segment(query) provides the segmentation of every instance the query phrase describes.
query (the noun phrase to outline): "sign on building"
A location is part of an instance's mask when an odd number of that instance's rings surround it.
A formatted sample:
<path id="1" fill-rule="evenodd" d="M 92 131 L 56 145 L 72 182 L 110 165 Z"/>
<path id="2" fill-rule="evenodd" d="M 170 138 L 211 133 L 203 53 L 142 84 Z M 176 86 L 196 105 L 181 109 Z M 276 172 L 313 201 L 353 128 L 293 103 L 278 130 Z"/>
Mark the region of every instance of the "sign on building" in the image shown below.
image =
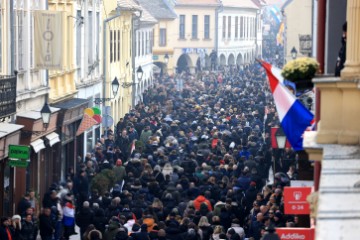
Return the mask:
<path id="1" fill-rule="evenodd" d="M 282 240 L 314 240 L 315 234 L 314 228 L 276 228 L 276 232 L 280 238 Z"/>
<path id="2" fill-rule="evenodd" d="M 290 215 L 294 214 L 295 215 L 305 215 L 310 214 L 310 206 L 306 199 L 309 194 L 310 196 L 312 189 L 311 191 L 311 187 L 285 187 L 284 190 L 284 210 L 285 214 Z"/>
<path id="3" fill-rule="evenodd" d="M 34 29 L 35 61 L 35 67 L 38 69 L 63 69 L 63 53 L 62 55 L 63 47 L 63 17 L 64 19 L 63 12 L 55 11 L 38 10 L 34 12 Z"/>
<path id="4" fill-rule="evenodd" d="M 10 159 L 14 159 L 19 160 L 19 159 L 26 160 L 30 158 L 30 148 L 29 146 L 13 145 L 9 145 L 9 151 L 8 156 Z"/>

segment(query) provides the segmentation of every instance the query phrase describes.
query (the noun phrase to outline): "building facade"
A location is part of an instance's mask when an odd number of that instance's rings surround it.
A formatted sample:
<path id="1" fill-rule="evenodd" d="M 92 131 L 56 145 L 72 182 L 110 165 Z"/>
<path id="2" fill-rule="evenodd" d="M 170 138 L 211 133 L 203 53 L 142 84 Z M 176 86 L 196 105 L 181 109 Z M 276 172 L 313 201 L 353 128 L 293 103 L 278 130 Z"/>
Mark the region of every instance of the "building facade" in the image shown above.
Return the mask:
<path id="1" fill-rule="evenodd" d="M 153 36 L 152 46 L 153 62 L 160 70 L 160 75 L 163 75 L 167 70 L 167 68 L 173 68 L 174 61 L 173 58 L 175 43 L 174 41 L 177 27 L 175 23 L 175 20 L 177 17 L 172 5 L 166 0 L 155 0 L 151 1 L 145 0 L 138 0 L 141 6 L 145 9 L 158 21 L 154 27 L 152 36 Z"/>
<path id="2" fill-rule="evenodd" d="M 312 35 L 313 13 L 313 0 L 287 0 L 282 7 L 283 13 L 284 35 L 284 58 L 286 62 L 292 60 L 291 50 L 294 49 L 297 51 L 297 57 L 305 57 L 312 56 L 312 45 L 313 39 Z M 300 25 L 298 15 L 302 16 L 301 24 Z"/>
<path id="3" fill-rule="evenodd" d="M 180 73 L 185 71 L 194 72 L 198 70 L 206 69 L 210 69 L 210 54 L 216 47 L 216 12 L 221 6 L 220 1 L 216 0 L 207 1 L 199 0 L 179 0 L 174 2 L 174 9 L 178 17 L 174 21 L 176 27 L 174 32 L 169 41 L 173 42 L 173 54 L 169 57 L 168 71 L 173 72 Z"/>
<path id="4" fill-rule="evenodd" d="M 218 35 L 218 64 L 221 66 L 242 66 L 254 62 L 255 58 L 261 55 L 262 43 L 261 19 L 260 10 L 251 0 L 235 1 L 237 0 L 222 0 L 222 7 L 217 19 L 219 28 Z"/>
<path id="5" fill-rule="evenodd" d="M 140 6 L 142 12 L 141 16 L 139 20 L 139 24 L 134 31 L 135 35 L 133 39 L 135 39 L 134 46 L 134 54 L 133 56 L 135 64 L 134 65 L 134 69 L 135 84 L 133 88 L 133 106 L 137 104 L 143 100 L 142 96 L 144 91 L 153 85 L 154 80 L 153 77 L 153 58 L 152 49 L 154 33 L 154 25 L 158 22 L 145 8 Z M 142 79 L 138 79 L 138 75 L 137 72 L 141 70 L 143 71 Z"/>

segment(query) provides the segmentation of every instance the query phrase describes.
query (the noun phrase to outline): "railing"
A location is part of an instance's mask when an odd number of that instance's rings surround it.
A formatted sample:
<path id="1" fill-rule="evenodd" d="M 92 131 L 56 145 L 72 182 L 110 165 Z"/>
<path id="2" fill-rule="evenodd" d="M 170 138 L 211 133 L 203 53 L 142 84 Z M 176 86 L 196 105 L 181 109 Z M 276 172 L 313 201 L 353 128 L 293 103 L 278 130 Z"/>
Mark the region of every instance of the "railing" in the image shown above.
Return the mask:
<path id="1" fill-rule="evenodd" d="M 17 77 L 15 76 L 0 76 L 0 118 L 6 117 L 15 113 L 16 113 L 16 89 Z"/>

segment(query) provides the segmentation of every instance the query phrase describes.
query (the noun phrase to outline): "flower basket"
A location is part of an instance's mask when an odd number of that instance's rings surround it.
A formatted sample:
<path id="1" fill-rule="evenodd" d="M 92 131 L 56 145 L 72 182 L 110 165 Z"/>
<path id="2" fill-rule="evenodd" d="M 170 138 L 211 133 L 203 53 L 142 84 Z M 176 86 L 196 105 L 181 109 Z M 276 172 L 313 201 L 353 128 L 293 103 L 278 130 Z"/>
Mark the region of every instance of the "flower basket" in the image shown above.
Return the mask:
<path id="1" fill-rule="evenodd" d="M 319 64 L 315 59 L 306 57 L 304 58 L 300 58 L 290 61 L 283 67 L 282 72 L 282 76 L 286 79 L 296 84 L 297 89 L 301 90 L 306 89 L 312 88 L 313 86 L 312 79 L 315 75 L 317 72 L 319 68 Z"/>

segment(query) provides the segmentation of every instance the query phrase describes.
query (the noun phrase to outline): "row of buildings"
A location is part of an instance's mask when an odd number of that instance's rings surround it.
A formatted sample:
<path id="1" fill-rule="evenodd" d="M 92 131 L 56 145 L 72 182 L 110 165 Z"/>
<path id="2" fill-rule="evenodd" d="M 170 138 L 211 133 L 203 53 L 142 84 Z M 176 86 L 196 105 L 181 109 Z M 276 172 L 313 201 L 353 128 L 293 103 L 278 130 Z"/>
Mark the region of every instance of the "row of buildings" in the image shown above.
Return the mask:
<path id="1" fill-rule="evenodd" d="M 33 188 L 41 198 L 51 183 L 65 180 L 67 174 L 76 168 L 76 160 L 92 150 L 102 131 L 101 126 L 107 125 L 111 127 L 135 105 L 142 100 L 142 93 L 154 83 L 154 75 L 161 73 L 175 74 L 182 71 L 194 71 L 210 68 L 210 55 L 212 51 L 217 52 L 217 63 L 221 65 L 243 65 L 254 61 L 255 57 L 261 54 L 261 6 L 257 1 L 245 0 L 225 0 L 221 2 L 216 0 L 120 0 L 116 1 L 112 0 L 5 0 L 0 2 L 0 184 L 0 215 L 12 214 L 16 212 L 16 205 L 24 193 Z M 78 131 L 85 112 L 94 107 L 100 109 L 103 120 L 102 124 L 86 128 L 82 133 Z M 25 153 L 26 159 L 14 159 L 18 152 Z M 50 65 L 39 65 L 40 61 L 52 60 Z M 9 145 L 26 147 L 9 151 Z M 50 116 L 48 123 L 43 122 L 43 116 Z M 39 22 L 39 14 L 47 20 Z M 38 59 L 44 51 L 44 59 Z M 40 31 L 38 26 L 43 26 L 43 32 Z M 39 37 L 47 44 L 38 41 Z"/>

